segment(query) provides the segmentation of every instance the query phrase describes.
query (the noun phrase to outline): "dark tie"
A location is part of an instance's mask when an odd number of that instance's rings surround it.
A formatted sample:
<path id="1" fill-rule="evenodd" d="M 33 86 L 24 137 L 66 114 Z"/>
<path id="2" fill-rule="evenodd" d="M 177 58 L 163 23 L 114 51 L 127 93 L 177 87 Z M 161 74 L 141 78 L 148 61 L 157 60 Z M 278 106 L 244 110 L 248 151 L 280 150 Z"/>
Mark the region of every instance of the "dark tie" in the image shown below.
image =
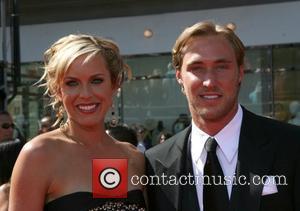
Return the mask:
<path id="1" fill-rule="evenodd" d="M 218 145 L 215 139 L 209 136 L 205 144 L 205 148 L 207 152 L 207 157 L 206 162 L 204 168 L 204 174 L 203 195 L 203 199 L 204 211 L 227 211 L 229 206 L 229 199 L 227 191 L 226 184 L 224 184 L 224 176 L 218 159 L 216 153 L 216 149 Z"/>

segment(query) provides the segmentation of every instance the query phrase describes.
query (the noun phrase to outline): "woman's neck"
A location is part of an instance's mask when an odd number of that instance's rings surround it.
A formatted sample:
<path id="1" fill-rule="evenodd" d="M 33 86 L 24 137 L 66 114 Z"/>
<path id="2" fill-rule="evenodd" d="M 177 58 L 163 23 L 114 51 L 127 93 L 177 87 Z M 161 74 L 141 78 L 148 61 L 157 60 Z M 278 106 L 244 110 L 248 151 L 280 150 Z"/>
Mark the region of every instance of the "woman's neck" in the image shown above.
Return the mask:
<path id="1" fill-rule="evenodd" d="M 61 130 L 66 137 L 78 143 L 87 147 L 94 147 L 99 144 L 102 144 L 107 141 L 108 137 L 107 133 L 106 135 L 104 124 L 102 124 L 91 126 L 83 126 L 79 124 L 69 120 L 61 127 Z"/>

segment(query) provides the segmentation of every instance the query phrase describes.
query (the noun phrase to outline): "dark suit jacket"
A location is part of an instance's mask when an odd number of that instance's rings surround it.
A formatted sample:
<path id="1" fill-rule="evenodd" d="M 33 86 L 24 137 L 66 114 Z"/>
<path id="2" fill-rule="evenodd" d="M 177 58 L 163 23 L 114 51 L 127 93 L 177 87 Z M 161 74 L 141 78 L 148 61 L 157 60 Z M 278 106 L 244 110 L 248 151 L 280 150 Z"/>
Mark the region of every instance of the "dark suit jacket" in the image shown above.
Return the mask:
<path id="1" fill-rule="evenodd" d="M 243 117 L 240 136 L 238 152 L 238 158 L 236 170 L 236 177 L 245 176 L 247 181 L 247 185 L 238 184 L 233 186 L 230 202 L 230 211 L 300 211 L 300 127 L 282 123 L 271 119 L 255 115 L 243 108 Z M 188 148 L 188 143 L 191 127 L 188 128 L 159 145 L 158 145 L 145 152 L 146 160 L 146 170 L 148 175 L 174 175 L 178 178 L 192 171 L 192 165 Z M 152 185 L 147 186 L 149 209 L 151 211 L 173 211 L 177 210 L 188 211 L 199 210 L 197 195 L 195 185 Z M 286 181 L 287 185 L 277 185 L 278 192 L 273 194 L 262 196 L 263 184 L 257 184 L 258 180 L 253 179 L 258 177 L 263 178 L 264 175 L 270 176 L 285 175 L 278 181 L 282 184 Z"/>

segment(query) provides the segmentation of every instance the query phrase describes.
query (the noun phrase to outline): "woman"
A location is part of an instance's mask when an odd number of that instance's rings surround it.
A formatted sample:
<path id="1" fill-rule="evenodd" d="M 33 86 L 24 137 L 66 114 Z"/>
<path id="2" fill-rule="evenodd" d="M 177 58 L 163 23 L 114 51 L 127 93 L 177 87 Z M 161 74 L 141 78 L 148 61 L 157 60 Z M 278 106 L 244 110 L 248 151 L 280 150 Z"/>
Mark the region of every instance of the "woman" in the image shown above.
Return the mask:
<path id="1" fill-rule="evenodd" d="M 45 80 L 46 92 L 52 98 L 52 105 L 58 112 L 58 122 L 64 118 L 64 109 L 67 119 L 60 128 L 40 135 L 26 144 L 21 152 L 14 168 L 11 185 L 11 198 L 9 211 L 29 210 L 31 211 L 52 210 L 112 210 L 134 208 L 131 210 L 144 210 L 144 201 L 142 192 L 143 186 L 134 185 L 128 180 L 128 199 L 92 198 L 92 158 L 128 158 L 128 179 L 134 175 L 142 175 L 144 171 L 144 159 L 142 154 L 133 146 L 127 143 L 118 141 L 106 134 L 104 124 L 105 115 L 111 106 L 113 97 L 122 82 L 123 75 L 127 68 L 120 55 L 118 47 L 112 41 L 87 35 L 70 35 L 60 39 L 45 52 L 45 72 L 41 80 Z"/>

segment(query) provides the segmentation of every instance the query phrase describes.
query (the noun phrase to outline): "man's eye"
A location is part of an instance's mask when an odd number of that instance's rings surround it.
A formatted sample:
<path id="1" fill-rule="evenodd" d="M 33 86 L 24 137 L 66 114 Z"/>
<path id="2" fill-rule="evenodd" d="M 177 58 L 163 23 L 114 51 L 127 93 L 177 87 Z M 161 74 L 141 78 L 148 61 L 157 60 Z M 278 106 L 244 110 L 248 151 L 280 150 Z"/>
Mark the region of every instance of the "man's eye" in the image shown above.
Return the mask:
<path id="1" fill-rule="evenodd" d="M 66 84 L 68 86 L 74 86 L 78 85 L 78 82 L 76 81 L 67 81 Z"/>
<path id="2" fill-rule="evenodd" d="M 224 70 L 228 69 L 228 65 L 219 65 L 219 67 L 218 65 L 216 69 L 219 70 Z"/>
<path id="3" fill-rule="evenodd" d="M 92 83 L 95 84 L 99 84 L 103 82 L 103 79 L 101 78 L 96 78 L 92 80 Z"/>
<path id="4" fill-rule="evenodd" d="M 204 71 L 205 69 L 206 68 L 199 66 L 195 66 L 197 67 L 192 67 L 191 66 L 190 71 L 194 71 L 192 72 L 197 71 Z"/>

